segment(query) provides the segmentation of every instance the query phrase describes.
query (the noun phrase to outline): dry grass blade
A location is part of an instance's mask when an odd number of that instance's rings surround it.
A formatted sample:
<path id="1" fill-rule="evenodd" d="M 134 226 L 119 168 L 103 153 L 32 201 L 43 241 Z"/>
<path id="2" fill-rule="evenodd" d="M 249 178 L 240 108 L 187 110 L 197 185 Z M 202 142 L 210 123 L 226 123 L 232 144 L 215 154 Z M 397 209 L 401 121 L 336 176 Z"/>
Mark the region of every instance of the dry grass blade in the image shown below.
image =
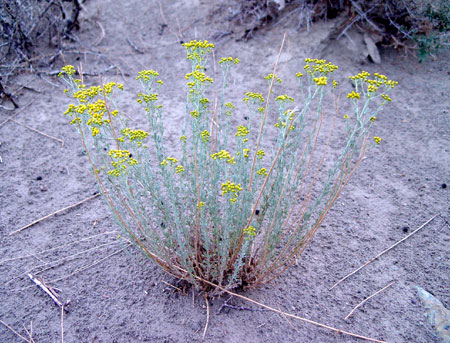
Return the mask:
<path id="1" fill-rule="evenodd" d="M 0 323 L 4 325 L 5 327 L 11 331 L 16 335 L 21 338 L 25 341 L 31 343 L 33 343 L 33 341 L 26 338 L 20 334 L 7 324 L 3 321 L 0 318 Z"/>
<path id="2" fill-rule="evenodd" d="M 210 307 L 208 299 L 208 296 L 206 292 L 204 298 L 206 303 L 207 315 L 206 322 L 202 337 L 202 339 L 204 339 L 206 335 L 209 323 L 210 315 Z"/>
<path id="3" fill-rule="evenodd" d="M 386 249 L 355 270 L 344 277 L 334 284 L 329 290 L 331 290 L 349 277 L 353 275 L 378 258 L 382 255 L 390 250 L 420 230 L 433 220 L 435 218 L 440 214 L 436 214 L 418 228 L 402 239 L 393 245 Z"/>
<path id="4" fill-rule="evenodd" d="M 193 277 L 213 287 L 217 288 L 226 293 L 246 301 L 262 307 L 269 310 L 284 316 L 292 318 L 306 322 L 313 325 L 327 329 L 332 331 L 368 341 L 382 343 L 387 343 L 384 341 L 360 335 L 350 332 L 346 331 L 324 324 L 295 315 L 288 313 L 282 311 L 259 302 L 252 299 L 238 294 L 230 291 L 225 288 L 203 279 L 199 277 L 194 275 Z M 181 272 L 187 273 L 187 271 L 180 269 L 182 268 L 177 267 Z"/>
<path id="5" fill-rule="evenodd" d="M 36 220 L 31 223 L 24 226 L 10 233 L 9 232 L 9 236 L 20 232 L 44 220 L 55 215 L 64 211 L 78 206 L 82 204 L 99 196 L 101 194 L 96 194 L 94 195 L 74 204 L 61 209 L 54 212 L 50 214 Z"/>
<path id="6" fill-rule="evenodd" d="M 16 257 L 5 259 L 0 261 L 0 265 L 4 263 L 16 260 L 21 259 L 32 257 L 56 250 L 79 243 L 85 241 L 95 238 L 99 236 L 111 234 L 116 234 L 119 232 L 117 231 L 108 231 L 102 233 L 83 238 L 83 239 L 78 240 L 64 244 L 63 245 L 48 249 L 37 252 L 32 254 L 24 255 Z"/>
<path id="7" fill-rule="evenodd" d="M 62 306 L 61 309 L 61 342 L 64 343 L 64 306 Z"/>
<path id="8" fill-rule="evenodd" d="M 22 126 L 39 134 L 49 138 L 57 141 L 61 143 L 61 147 L 64 147 L 64 142 L 63 140 L 53 136 L 47 134 L 43 132 L 29 126 L 25 124 L 18 122 L 15 120 L 11 118 L 7 119 L 17 124 L 18 125 Z"/>
<path id="9" fill-rule="evenodd" d="M 64 305 L 63 304 L 49 289 L 44 283 L 39 280 L 34 276 L 32 274 L 28 274 L 28 277 L 38 286 L 46 293 L 47 293 L 56 304 L 62 308 L 63 308 Z"/>
<path id="10" fill-rule="evenodd" d="M 368 297 L 366 298 L 353 308 L 344 319 L 347 320 L 356 310 L 357 309 L 370 299 L 388 288 L 394 284 L 396 282 L 394 281 L 388 284 L 388 285 L 377 291 Z"/>

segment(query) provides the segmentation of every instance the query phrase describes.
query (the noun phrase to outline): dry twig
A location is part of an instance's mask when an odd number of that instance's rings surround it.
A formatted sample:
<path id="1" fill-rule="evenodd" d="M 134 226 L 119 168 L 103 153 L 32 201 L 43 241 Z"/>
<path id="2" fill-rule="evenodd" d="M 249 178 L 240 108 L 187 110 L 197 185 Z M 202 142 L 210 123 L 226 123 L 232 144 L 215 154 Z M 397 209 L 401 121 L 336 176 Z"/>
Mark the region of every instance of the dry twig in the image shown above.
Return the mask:
<path id="1" fill-rule="evenodd" d="M 64 307 L 64 305 L 46 285 L 31 274 L 28 274 L 28 277 L 38 286 L 46 293 L 48 294 L 55 303 L 63 309 Z"/>
<path id="2" fill-rule="evenodd" d="M 418 228 L 402 239 L 393 245 L 383 251 L 358 268 L 341 279 L 332 286 L 329 290 L 331 290 L 341 283 L 342 281 L 346 280 L 346 279 L 359 271 L 382 255 L 390 250 L 405 240 L 420 230 L 424 227 L 435 218 L 440 214 L 436 214 Z"/>
<path id="3" fill-rule="evenodd" d="M 31 223 L 24 226 L 10 233 L 9 236 L 20 232 L 44 220 L 57 214 L 69 209 L 73 208 L 97 197 L 101 194 L 98 193 L 94 195 L 83 200 L 79 202 L 61 209 L 54 212 L 50 214 L 36 220 Z"/>
<path id="4" fill-rule="evenodd" d="M 61 309 L 61 342 L 64 343 L 64 306 L 62 306 Z"/>
<path id="5" fill-rule="evenodd" d="M 86 237 L 82 239 L 68 243 L 64 244 L 60 246 L 48 249 L 31 254 L 5 259 L 0 261 L 0 265 L 6 262 L 32 257 L 56 250 L 72 245 L 88 240 L 95 238 L 102 235 L 115 234 L 119 233 L 117 232 L 119 231 L 109 231 L 101 233 L 92 236 Z"/>
<path id="6" fill-rule="evenodd" d="M 53 136 L 47 134 L 43 132 L 29 126 L 25 124 L 18 122 L 15 120 L 11 118 L 7 119 L 17 124 L 42 135 L 49 138 L 57 141 L 61 143 L 61 147 L 64 147 L 64 142 L 63 140 Z"/>
<path id="7" fill-rule="evenodd" d="M 204 298 L 205 298 L 207 313 L 207 315 L 205 327 L 203 332 L 202 339 L 204 339 L 205 338 L 209 323 L 210 315 L 210 306 L 208 301 L 208 297 L 207 293 L 205 293 Z"/>
<path id="8" fill-rule="evenodd" d="M 396 282 L 394 281 L 391 282 L 391 283 L 374 293 L 368 297 L 366 298 L 353 308 L 344 319 L 345 320 L 346 320 L 353 314 L 355 310 L 361 306 L 370 299 L 376 295 L 380 293 L 385 290 L 391 286 Z"/>
<path id="9" fill-rule="evenodd" d="M 26 338 L 20 334 L 7 324 L 1 320 L 0 319 L 0 323 L 4 325 L 5 327 L 11 331 L 16 335 L 21 338 L 25 341 L 31 343 L 35 342 L 32 340 L 30 340 Z"/>

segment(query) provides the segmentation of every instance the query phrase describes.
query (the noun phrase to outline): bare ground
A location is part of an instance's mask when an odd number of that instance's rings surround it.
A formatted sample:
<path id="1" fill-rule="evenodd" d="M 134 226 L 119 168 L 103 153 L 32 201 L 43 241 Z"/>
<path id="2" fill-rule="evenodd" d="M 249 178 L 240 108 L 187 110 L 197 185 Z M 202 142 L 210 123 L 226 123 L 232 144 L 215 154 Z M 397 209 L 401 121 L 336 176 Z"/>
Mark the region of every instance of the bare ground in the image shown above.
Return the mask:
<path id="1" fill-rule="evenodd" d="M 363 335 L 391 342 L 435 342 L 434 330 L 424 316 L 424 309 L 413 286 L 420 285 L 450 307 L 450 231 L 447 221 L 449 216 L 450 150 L 449 138 L 450 110 L 449 54 L 442 54 L 438 59 L 419 64 L 414 57 L 401 54 L 388 48 L 382 50 L 383 64 L 360 63 L 348 41 L 343 40 L 324 52 L 323 57 L 338 65 L 344 93 L 352 87 L 345 77 L 364 70 L 382 73 L 399 82 L 392 96 L 394 100 L 377 121 L 376 134 L 384 139 L 378 148 L 371 150 L 298 263 L 275 282 L 243 295 L 290 313 Z M 62 114 L 67 106 L 62 83 L 55 78 L 44 74 L 39 78 L 34 75 L 22 75 L 13 80 L 12 87 L 30 86 L 19 97 L 20 110 L 0 112 L 0 204 L 0 320 L 28 338 L 24 326 L 33 328 L 34 342 L 61 342 L 61 310 L 25 274 L 50 267 L 38 274 L 48 285 L 60 290 L 59 297 L 64 301 L 70 300 L 63 322 L 65 342 L 181 342 L 200 341 L 206 320 L 205 302 L 202 295 L 185 288 L 131 248 L 122 246 L 116 239 L 118 230 L 100 196 L 13 235 L 9 233 L 41 217 L 91 196 L 97 191 L 77 135 Z M 311 57 L 332 23 L 316 23 L 309 32 L 297 32 L 293 21 L 287 21 L 271 29 L 260 32 L 249 42 L 235 41 L 233 34 L 214 41 L 218 33 L 228 31 L 221 15 L 211 15 L 220 2 L 190 1 L 136 2 L 87 1 L 79 33 L 85 54 L 65 54 L 66 63 L 77 65 L 82 61 L 85 72 L 100 73 L 111 66 L 118 66 L 103 74 L 103 80 L 122 80 L 127 88 L 121 104 L 137 122 L 143 122 L 135 101 L 136 85 L 133 81 L 138 70 L 152 68 L 158 70 L 166 86 L 161 93 L 163 105 L 171 110 L 167 115 L 167 141 L 173 142 L 183 110 L 185 74 L 188 66 L 180 40 L 206 39 L 216 42 L 215 57 L 236 56 L 242 61 L 228 97 L 237 103 L 246 90 L 266 91 L 262 77 L 271 71 L 283 34 L 287 32 L 287 48 L 281 57 L 280 70 L 286 92 L 293 93 L 293 75 L 302 68 L 304 57 Z M 357 342 L 353 338 L 270 312 L 224 309 L 218 314 L 226 297 L 212 300 L 210 320 L 205 342 Z M 336 281 L 411 232 L 436 214 L 436 218 L 420 231 L 330 291 Z M 396 283 L 362 306 L 348 320 L 343 319 L 360 301 L 392 281 Z M 0 328 L 0 342 L 23 342 L 3 324 Z M 229 304 L 256 309 L 254 305 L 233 298 Z M 38 253 L 48 249 L 53 250 L 27 258 L 4 260 Z M 63 245 L 98 234 L 102 235 L 75 244 Z M 99 77 L 87 77 L 90 83 L 98 83 Z M 34 127 L 39 133 L 17 123 Z M 178 286 L 183 294 L 167 284 Z"/>

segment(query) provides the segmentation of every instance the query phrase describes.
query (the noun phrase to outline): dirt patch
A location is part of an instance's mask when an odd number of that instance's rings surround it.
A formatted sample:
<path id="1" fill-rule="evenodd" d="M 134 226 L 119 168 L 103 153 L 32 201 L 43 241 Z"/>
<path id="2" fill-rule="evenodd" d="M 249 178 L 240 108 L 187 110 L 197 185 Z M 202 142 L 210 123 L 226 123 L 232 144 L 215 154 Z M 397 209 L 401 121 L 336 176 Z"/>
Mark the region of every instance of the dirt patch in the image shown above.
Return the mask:
<path id="1" fill-rule="evenodd" d="M 446 307 L 450 307 L 449 286 L 450 230 L 445 221 L 449 215 L 450 154 L 449 135 L 450 113 L 449 55 L 443 55 L 437 60 L 419 64 L 415 58 L 402 56 L 391 50 L 382 51 L 382 65 L 358 64 L 350 50 L 344 48 L 351 42 L 343 40 L 337 49 L 326 51 L 323 57 L 338 65 L 344 93 L 352 88 L 346 77 L 363 69 L 384 74 L 400 83 L 392 96 L 394 100 L 377 121 L 376 132 L 383 140 L 379 148 L 371 150 L 298 263 L 275 282 L 244 295 L 285 311 L 343 329 L 390 342 L 434 342 L 434 330 L 426 320 L 414 286 L 418 285 L 439 298 Z M 35 90 L 24 90 L 18 100 L 20 110 L 0 112 L 1 133 L 0 196 L 1 207 L 0 228 L 0 319 L 25 336 L 24 326 L 33 325 L 33 337 L 36 342 L 61 341 L 60 308 L 25 275 L 44 269 L 39 275 L 46 283 L 60 290 L 59 297 L 70 303 L 64 316 L 64 341 L 69 342 L 177 342 L 200 341 L 206 320 L 203 296 L 186 289 L 186 296 L 167 284 L 183 287 L 131 248 L 122 246 L 116 238 L 119 228 L 112 220 L 107 207 L 99 197 L 44 221 L 12 236 L 8 234 L 38 218 L 93 195 L 97 190 L 77 135 L 62 114 L 67 106 L 62 84 L 52 76 L 21 75 L 14 80 L 13 89 L 26 85 Z M 126 86 L 121 105 L 137 125 L 145 120 L 134 100 L 138 85 L 133 81 L 139 69 L 150 68 L 158 70 L 165 84 L 161 94 L 168 125 L 167 140 L 174 140 L 183 114 L 185 84 L 184 75 L 188 67 L 180 41 L 218 37 L 224 25 L 212 15 L 216 2 L 186 1 L 143 4 L 139 1 L 117 2 L 86 2 L 79 33 L 85 53 L 65 56 L 66 62 L 77 65 L 82 61 L 85 72 L 103 74 L 103 79 L 122 80 Z M 294 94 L 294 74 L 302 68 L 304 57 L 310 57 L 333 23 L 315 23 L 309 32 L 297 32 L 293 24 L 279 25 L 258 35 L 248 42 L 236 42 L 227 35 L 216 42 L 216 60 L 223 56 L 238 56 L 242 62 L 233 77 L 229 100 L 238 103 L 246 90 L 266 92 L 264 77 L 271 71 L 283 34 L 287 32 L 287 48 L 281 57 L 280 70 L 284 91 Z M 217 312 L 227 297 L 213 300 L 206 342 L 352 342 L 357 340 L 269 312 L 225 309 Z M 332 290 L 328 290 L 336 281 L 411 232 L 435 214 L 440 214 L 422 230 Z M 347 320 L 343 319 L 359 302 L 392 281 L 394 285 L 367 302 Z M 0 324 L 0 342 L 23 341 Z M 231 299 L 231 305 L 257 308 L 237 299 Z M 64 145 L 59 141 L 16 123 L 8 118 L 64 141 Z M 88 83 L 98 83 L 99 77 L 87 78 Z M 65 245 L 94 235 L 99 235 L 75 244 Z M 9 261 L 4 259 L 33 255 Z"/>

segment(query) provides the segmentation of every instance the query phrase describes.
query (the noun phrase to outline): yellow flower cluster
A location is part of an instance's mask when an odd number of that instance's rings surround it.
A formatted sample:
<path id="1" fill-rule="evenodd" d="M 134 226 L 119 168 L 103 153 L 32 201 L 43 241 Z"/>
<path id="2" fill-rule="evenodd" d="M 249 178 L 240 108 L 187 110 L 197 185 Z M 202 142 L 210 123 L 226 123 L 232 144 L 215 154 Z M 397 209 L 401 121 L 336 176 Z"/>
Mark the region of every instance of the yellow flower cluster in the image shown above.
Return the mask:
<path id="1" fill-rule="evenodd" d="M 185 135 L 181 135 L 183 136 L 180 136 L 180 141 L 184 142 L 184 144 L 187 140 L 187 137 Z"/>
<path id="2" fill-rule="evenodd" d="M 327 77 L 325 76 L 320 76 L 322 77 L 317 77 L 313 78 L 313 81 L 319 86 L 323 86 L 327 85 Z"/>
<path id="3" fill-rule="evenodd" d="M 62 77 L 64 73 L 70 76 L 75 74 L 76 72 L 75 67 L 71 65 L 67 65 L 63 67 L 62 66 L 62 70 L 58 75 L 58 77 Z"/>
<path id="4" fill-rule="evenodd" d="M 161 166 L 165 166 L 171 164 L 169 165 L 175 166 L 175 164 L 179 161 L 175 158 L 171 157 L 167 157 L 167 158 L 163 160 L 160 164 Z M 177 167 L 176 165 L 175 171 L 177 174 L 181 173 L 185 171 L 184 167 L 182 165 L 178 165 Z"/>
<path id="5" fill-rule="evenodd" d="M 160 165 L 165 166 L 163 165 L 168 165 L 169 163 L 173 165 L 174 164 L 178 162 L 179 161 L 175 158 L 171 157 L 167 157 L 167 158 L 163 160 L 160 164 Z"/>
<path id="6" fill-rule="evenodd" d="M 194 110 L 190 112 L 190 115 L 194 118 L 196 118 L 200 116 L 200 112 L 196 110 Z"/>
<path id="7" fill-rule="evenodd" d="M 368 86 L 368 91 L 369 93 L 373 93 L 377 91 L 378 87 L 376 85 L 370 84 Z"/>
<path id="8" fill-rule="evenodd" d="M 137 75 L 136 80 L 142 79 L 143 81 L 148 82 L 151 80 L 152 80 L 159 76 L 159 74 L 158 72 L 151 69 L 149 70 L 143 70 L 139 72 L 138 73 L 138 77 Z"/>
<path id="9" fill-rule="evenodd" d="M 195 61 L 198 63 L 202 63 L 204 58 L 214 47 L 214 45 L 206 40 L 204 41 L 199 41 L 193 40 L 191 41 L 182 45 L 185 46 L 187 54 L 187 59 L 192 60 L 190 61 Z"/>
<path id="10" fill-rule="evenodd" d="M 281 85 L 282 81 L 281 79 L 277 77 L 277 75 L 272 74 L 269 74 L 263 78 L 270 81 L 273 79 L 274 79 L 279 83 L 280 83 Z"/>
<path id="11" fill-rule="evenodd" d="M 141 141 L 145 139 L 150 134 L 147 132 L 139 129 L 137 130 L 133 130 L 129 128 L 126 128 L 121 131 L 124 136 L 129 138 L 130 141 L 138 141 L 138 145 L 140 146 L 141 145 Z"/>
<path id="12" fill-rule="evenodd" d="M 256 154 L 259 159 L 262 159 L 265 155 L 265 154 L 264 150 L 260 149 L 261 150 L 258 150 Z"/>
<path id="13" fill-rule="evenodd" d="M 186 80 L 193 79 L 198 81 L 201 83 L 208 82 L 213 83 L 213 79 L 208 77 L 206 77 L 205 73 L 202 72 L 198 70 L 194 70 L 194 71 L 185 75 Z M 192 88 L 191 86 L 190 88 Z"/>
<path id="14" fill-rule="evenodd" d="M 228 180 L 227 182 L 222 184 L 222 195 L 224 195 L 228 193 L 233 193 L 234 197 L 229 200 L 233 203 L 236 202 L 238 196 L 240 191 L 242 190 L 242 188 L 240 184 L 236 184 Z"/>
<path id="15" fill-rule="evenodd" d="M 392 99 L 386 94 L 381 94 L 381 97 L 386 101 L 392 101 Z"/>
<path id="16" fill-rule="evenodd" d="M 350 76 L 349 79 L 352 80 L 366 80 L 370 75 L 371 74 L 365 71 L 363 71 L 353 76 Z"/>
<path id="17" fill-rule="evenodd" d="M 103 94 L 106 95 L 111 93 L 113 89 L 114 85 L 115 86 L 121 90 L 123 90 L 123 84 L 114 82 L 110 82 L 104 85 L 103 86 Z"/>
<path id="18" fill-rule="evenodd" d="M 302 74 L 304 73 L 298 72 L 294 75 L 296 75 L 296 77 L 300 78 L 301 77 L 305 74 Z"/>
<path id="19" fill-rule="evenodd" d="M 304 66 L 304 68 L 309 75 L 313 76 L 320 75 L 325 76 L 333 72 L 339 68 L 335 65 L 330 62 L 326 63 L 326 60 L 322 59 L 314 59 L 306 58 L 304 62 L 309 63 Z"/>
<path id="20" fill-rule="evenodd" d="M 293 98 L 286 95 L 281 95 L 279 96 L 274 100 L 279 101 L 283 103 L 290 102 L 294 102 L 294 99 Z"/>
<path id="21" fill-rule="evenodd" d="M 199 100 L 200 103 L 205 106 L 210 102 L 209 99 L 205 98 L 203 98 Z"/>
<path id="22" fill-rule="evenodd" d="M 358 93 L 354 91 L 351 91 L 353 92 L 347 94 L 347 98 L 352 99 L 360 99 L 360 93 Z"/>
<path id="23" fill-rule="evenodd" d="M 337 81 L 333 80 L 332 84 L 333 82 L 333 88 L 336 88 L 337 87 L 339 83 Z"/>
<path id="24" fill-rule="evenodd" d="M 230 64 L 232 63 L 237 64 L 239 63 L 239 59 L 237 58 L 233 59 L 232 57 L 225 57 L 220 59 L 219 64 Z"/>
<path id="25" fill-rule="evenodd" d="M 245 228 L 243 231 L 246 236 L 247 236 L 246 239 L 250 239 L 252 237 L 256 236 L 256 229 L 252 226 L 248 226 L 250 227 Z"/>
<path id="26" fill-rule="evenodd" d="M 89 88 L 85 89 L 85 85 L 80 85 L 79 88 L 82 88 L 75 92 L 73 93 L 73 97 L 79 101 L 81 103 L 85 103 L 89 100 L 88 98 L 92 99 L 102 92 L 102 88 L 99 86 L 93 86 Z"/>
<path id="27" fill-rule="evenodd" d="M 139 99 L 137 99 L 137 102 L 141 104 L 144 102 L 147 103 L 158 100 L 158 95 L 157 93 L 149 94 L 143 94 L 141 91 L 138 95 Z"/>
<path id="28" fill-rule="evenodd" d="M 87 111 L 89 115 L 89 118 L 86 124 L 91 127 L 91 131 L 94 138 L 99 132 L 98 126 L 102 126 L 103 124 L 107 124 L 111 121 L 108 119 L 103 119 L 104 114 L 107 112 L 106 104 L 104 100 L 99 99 L 93 103 L 81 103 L 80 105 L 76 105 L 70 104 L 64 114 L 72 116 L 75 115 L 74 119 L 71 122 L 71 124 L 81 123 L 81 118 L 78 117 L 79 114 L 83 114 Z"/>
<path id="29" fill-rule="evenodd" d="M 226 162 L 231 164 L 235 164 L 235 158 L 230 155 L 226 150 L 222 150 L 217 153 L 211 155 L 211 158 L 215 160 L 218 158 L 220 160 L 226 160 Z"/>
<path id="30" fill-rule="evenodd" d="M 210 133 L 206 130 L 205 130 L 201 132 L 201 138 L 203 142 L 209 142 L 210 137 Z"/>
<path id="31" fill-rule="evenodd" d="M 216 153 L 211 155 L 211 159 L 212 157 L 215 161 L 217 158 L 222 159 L 230 159 L 231 157 L 231 156 L 226 150 L 222 150 Z"/>
<path id="32" fill-rule="evenodd" d="M 205 202 L 200 201 L 196 206 L 200 209 L 202 209 L 204 207 L 205 203 Z"/>
<path id="33" fill-rule="evenodd" d="M 262 103 L 264 102 L 264 98 L 262 94 L 263 93 L 246 92 L 244 97 L 243 100 L 247 104 L 250 99 L 254 102 L 256 102 L 258 100 Z"/>
<path id="34" fill-rule="evenodd" d="M 257 174 L 261 176 L 266 176 L 268 175 L 267 172 L 266 168 L 261 168 L 261 169 L 257 171 Z"/>
<path id="35" fill-rule="evenodd" d="M 111 163 L 112 165 L 115 169 L 108 171 L 108 174 L 117 177 L 121 175 L 126 174 L 127 164 L 128 166 L 137 165 L 138 161 L 132 157 L 131 153 L 127 150 L 110 150 L 108 154 L 113 160 Z"/>
<path id="36" fill-rule="evenodd" d="M 237 133 L 234 135 L 240 137 L 244 137 L 248 135 L 249 131 L 248 127 L 242 126 L 244 125 L 239 125 L 237 129 Z"/>
<path id="37" fill-rule="evenodd" d="M 377 136 L 376 137 L 375 135 L 374 140 L 376 144 L 380 144 L 381 140 L 381 138 Z"/>
<path id="38" fill-rule="evenodd" d="M 199 41 L 193 40 L 191 42 L 181 44 L 187 49 L 194 49 L 198 48 L 207 49 L 214 48 L 214 44 L 210 43 L 207 40 L 203 41 Z"/>
<path id="39" fill-rule="evenodd" d="M 75 74 L 76 72 L 75 68 L 71 65 L 67 65 L 62 68 L 62 73 L 61 71 L 58 75 L 58 77 L 62 77 L 64 73 L 70 76 Z"/>
<path id="40" fill-rule="evenodd" d="M 248 158 L 249 156 L 249 151 L 251 151 L 247 148 L 244 148 L 243 150 L 243 154 L 244 158 Z"/>
<path id="41" fill-rule="evenodd" d="M 236 108 L 235 107 L 231 102 L 228 102 L 224 104 L 227 109 L 225 112 L 225 115 L 230 116 L 231 116 L 232 112 L 231 111 Z"/>
<path id="42" fill-rule="evenodd" d="M 396 81 L 390 80 L 384 75 L 378 73 L 374 73 L 374 75 L 375 79 L 370 79 L 368 78 L 372 75 L 371 74 L 365 71 L 363 71 L 357 75 L 351 76 L 348 78 L 355 81 L 357 80 L 361 80 L 369 84 L 370 85 L 374 85 L 377 87 L 381 86 L 383 84 L 392 88 L 394 88 L 399 83 Z"/>

